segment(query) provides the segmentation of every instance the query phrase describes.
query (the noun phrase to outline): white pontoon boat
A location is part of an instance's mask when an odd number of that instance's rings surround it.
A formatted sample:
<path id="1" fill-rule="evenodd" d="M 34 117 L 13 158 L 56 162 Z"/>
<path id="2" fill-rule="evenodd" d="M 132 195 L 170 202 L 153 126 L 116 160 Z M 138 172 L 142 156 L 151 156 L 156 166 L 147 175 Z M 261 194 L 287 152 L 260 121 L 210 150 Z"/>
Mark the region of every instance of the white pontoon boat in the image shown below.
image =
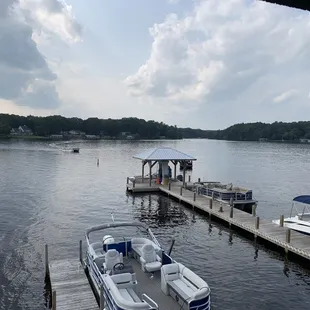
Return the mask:
<path id="1" fill-rule="evenodd" d="M 283 224 L 284 226 L 299 232 L 310 235 L 310 196 L 308 195 L 301 195 L 303 196 L 298 196 L 293 199 L 290 217 L 284 219 L 284 223 Z M 280 225 L 280 220 L 273 220 L 272 222 L 277 224 Z M 293 212 L 295 210 L 296 214 L 297 215 L 293 216 Z"/>
<path id="2" fill-rule="evenodd" d="M 173 310 L 210 310 L 210 288 L 206 282 L 188 268 L 172 259 L 162 248 L 150 229 L 142 223 L 138 222 L 128 223 L 118 223 L 114 222 L 88 229 L 86 233 L 87 251 L 86 263 L 92 283 L 99 296 L 101 285 L 103 289 L 104 310 L 148 310 L 152 309 Z M 103 241 L 90 243 L 90 234 L 99 235 L 99 231 L 103 231 Z M 141 232 L 142 236 L 136 236 L 128 237 L 129 227 L 137 233 Z M 116 238 L 116 235 L 123 235 L 124 237 Z M 111 231 L 116 231 L 113 238 Z M 109 235 L 104 235 L 108 231 Z"/>

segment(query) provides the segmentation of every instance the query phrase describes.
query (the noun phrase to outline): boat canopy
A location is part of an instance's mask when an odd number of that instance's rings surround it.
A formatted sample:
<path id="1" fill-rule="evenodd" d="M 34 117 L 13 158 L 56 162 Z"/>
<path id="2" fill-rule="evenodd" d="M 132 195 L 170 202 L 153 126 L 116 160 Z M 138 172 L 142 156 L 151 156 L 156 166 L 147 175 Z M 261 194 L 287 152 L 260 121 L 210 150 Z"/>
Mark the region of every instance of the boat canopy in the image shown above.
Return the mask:
<path id="1" fill-rule="evenodd" d="M 298 196 L 293 199 L 294 202 L 304 203 L 305 204 L 309 204 L 310 206 L 310 195 L 300 195 L 302 196 Z"/>

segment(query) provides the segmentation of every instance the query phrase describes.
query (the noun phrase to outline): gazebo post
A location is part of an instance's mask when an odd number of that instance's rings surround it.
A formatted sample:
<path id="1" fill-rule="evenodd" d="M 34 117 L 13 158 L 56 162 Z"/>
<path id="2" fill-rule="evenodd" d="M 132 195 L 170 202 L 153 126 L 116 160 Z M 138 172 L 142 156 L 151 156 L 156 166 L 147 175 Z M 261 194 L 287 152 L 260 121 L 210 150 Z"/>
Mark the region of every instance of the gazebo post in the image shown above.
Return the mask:
<path id="1" fill-rule="evenodd" d="M 152 162 L 151 161 L 147 162 L 149 163 L 149 185 L 151 188 L 151 184 L 152 170 Z"/>
<path id="2" fill-rule="evenodd" d="M 175 161 L 173 162 L 174 164 L 174 179 L 176 182 L 177 176 L 176 178 L 177 170 L 177 163 L 179 162 Z"/>
<path id="3" fill-rule="evenodd" d="M 145 161 L 142 161 L 142 183 L 144 183 L 144 171 Z"/>

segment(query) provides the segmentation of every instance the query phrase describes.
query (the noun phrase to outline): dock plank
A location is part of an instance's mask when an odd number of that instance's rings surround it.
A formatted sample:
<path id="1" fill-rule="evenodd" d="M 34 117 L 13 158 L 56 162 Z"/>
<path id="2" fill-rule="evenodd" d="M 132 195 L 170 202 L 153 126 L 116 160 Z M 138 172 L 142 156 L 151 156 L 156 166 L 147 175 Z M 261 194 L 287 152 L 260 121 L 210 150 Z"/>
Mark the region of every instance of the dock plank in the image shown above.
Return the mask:
<path id="1" fill-rule="evenodd" d="M 49 271 L 52 290 L 56 292 L 56 310 L 73 310 L 77 309 L 82 310 L 98 310 L 98 305 L 84 270 L 80 263 L 77 259 L 64 260 L 52 261 L 49 265 Z"/>

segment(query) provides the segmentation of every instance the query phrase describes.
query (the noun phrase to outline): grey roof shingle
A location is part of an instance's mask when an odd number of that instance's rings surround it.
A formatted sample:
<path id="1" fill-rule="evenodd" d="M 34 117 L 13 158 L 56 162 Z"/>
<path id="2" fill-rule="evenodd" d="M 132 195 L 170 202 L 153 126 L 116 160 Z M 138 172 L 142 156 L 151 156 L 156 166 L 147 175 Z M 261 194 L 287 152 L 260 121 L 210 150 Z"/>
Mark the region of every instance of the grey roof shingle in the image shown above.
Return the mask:
<path id="1" fill-rule="evenodd" d="M 192 161 L 197 159 L 193 157 L 184 153 L 169 147 L 160 147 L 153 149 L 147 150 L 132 157 L 139 159 L 147 161 L 170 160 L 190 160 Z"/>

